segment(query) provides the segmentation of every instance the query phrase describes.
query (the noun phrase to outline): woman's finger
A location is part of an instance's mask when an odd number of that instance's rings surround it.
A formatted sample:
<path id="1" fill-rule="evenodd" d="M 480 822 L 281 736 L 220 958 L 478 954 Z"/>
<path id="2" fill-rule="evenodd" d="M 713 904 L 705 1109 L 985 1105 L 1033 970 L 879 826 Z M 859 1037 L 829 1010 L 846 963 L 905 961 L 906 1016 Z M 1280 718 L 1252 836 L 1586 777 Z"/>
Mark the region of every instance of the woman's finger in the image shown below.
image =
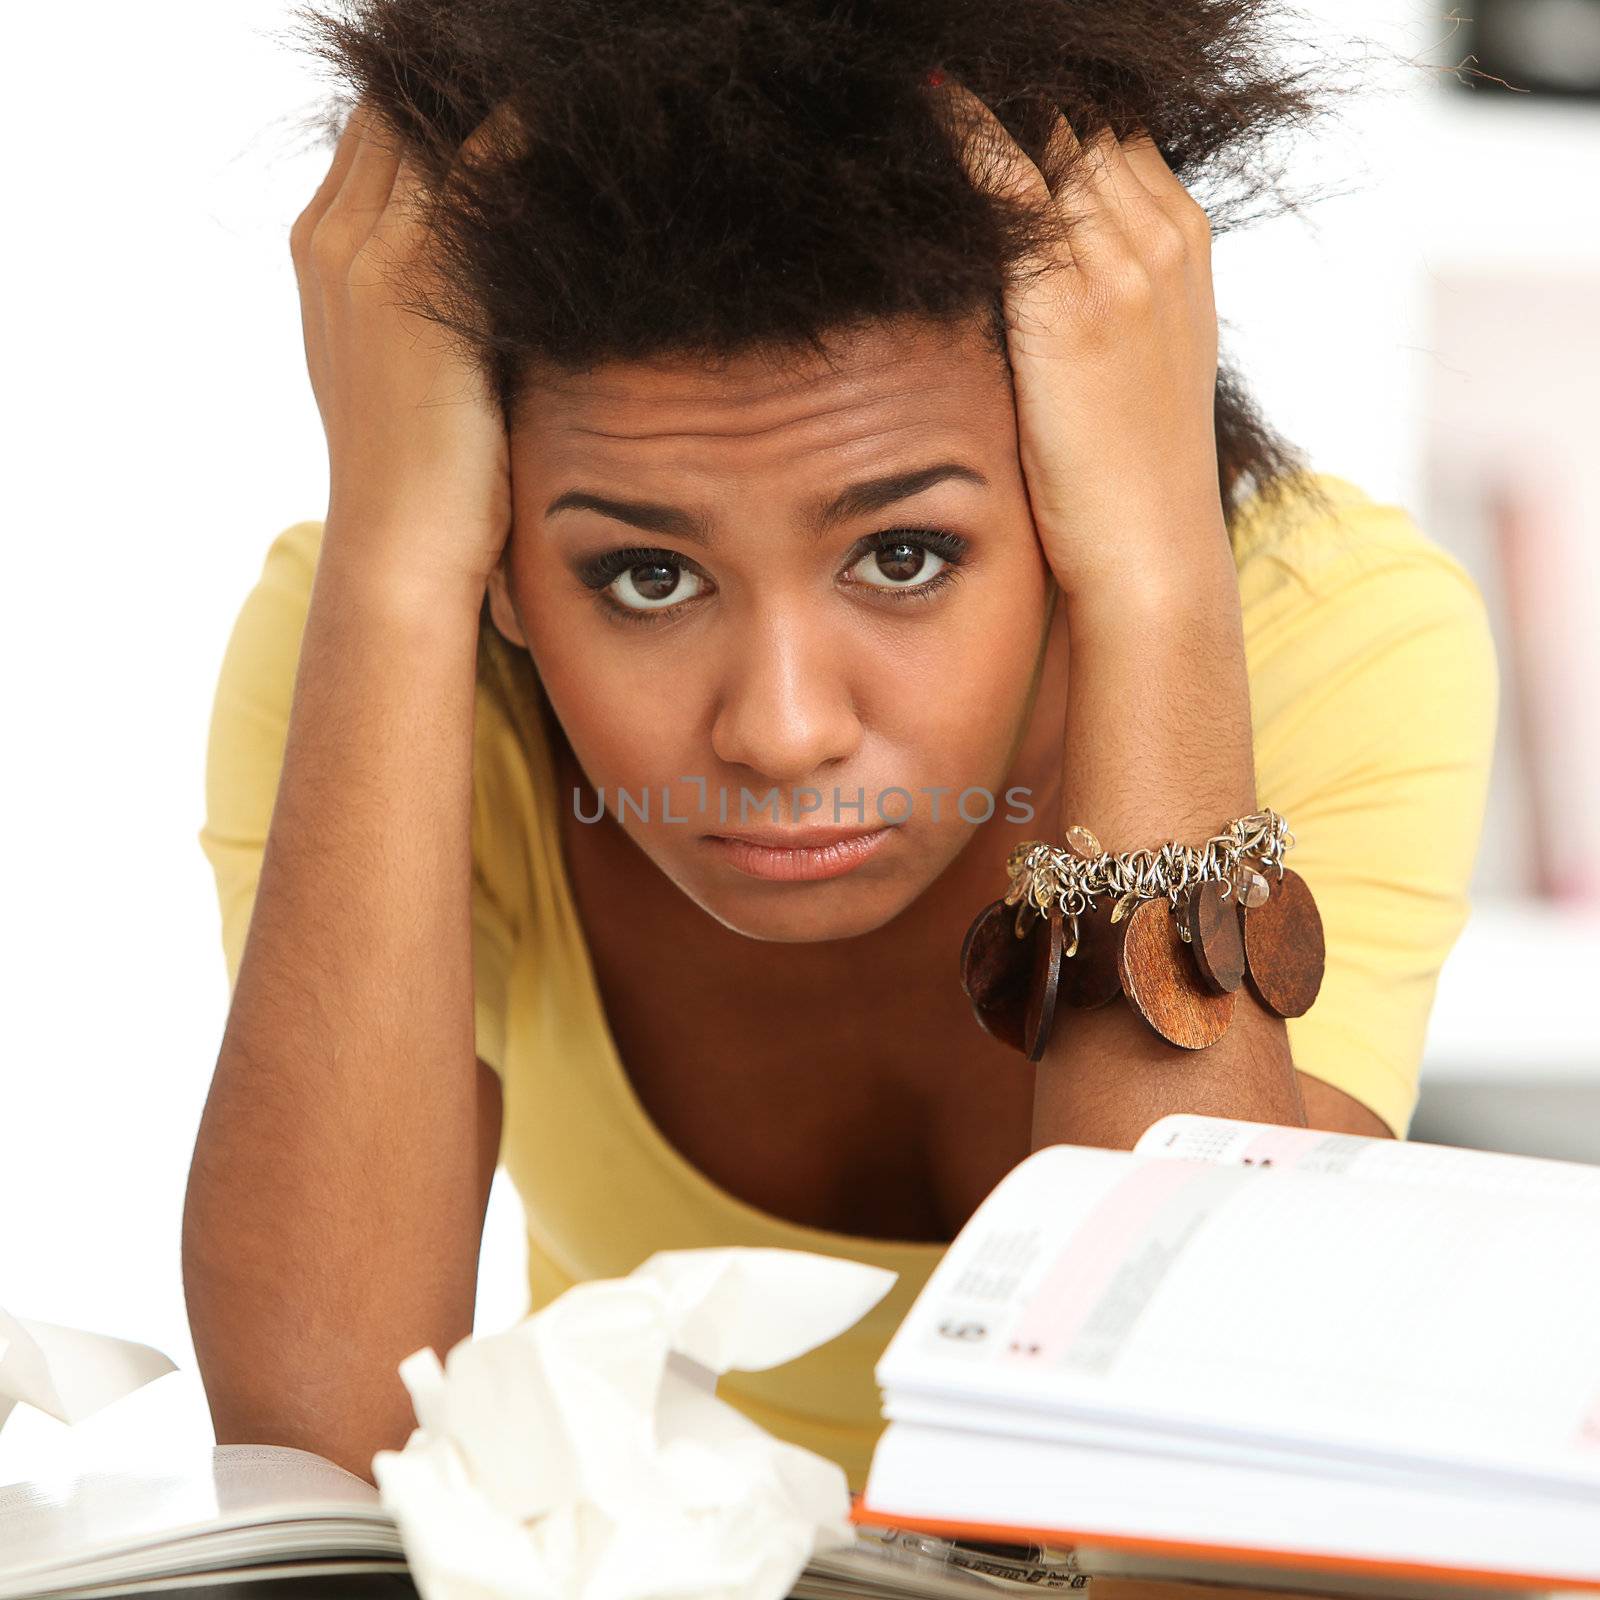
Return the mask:
<path id="1" fill-rule="evenodd" d="M 1082 146 L 1066 117 L 1057 111 L 1041 162 L 1041 169 L 1046 179 L 1052 199 L 1056 200 L 1071 180 L 1071 176 L 1080 170 L 1083 159 Z M 1061 248 L 1078 265 L 1072 246 L 1074 229 L 1069 232 Z"/>
<path id="2" fill-rule="evenodd" d="M 1088 266 L 1097 258 L 1125 252 L 1130 243 L 1137 245 L 1148 235 L 1153 224 L 1162 219 L 1162 213 L 1129 162 L 1120 142 L 1110 129 L 1103 129 L 1084 147 L 1079 192 L 1094 199 L 1098 208 L 1076 226 L 1073 239 L 1083 238 L 1083 248 L 1075 247 Z"/>
<path id="3" fill-rule="evenodd" d="M 959 150 L 967 171 L 974 184 L 988 191 L 1013 194 L 1019 197 L 1049 198 L 1044 177 L 983 100 L 955 81 L 947 78 L 942 86 L 932 92 L 938 95 L 959 136 Z"/>
<path id="4" fill-rule="evenodd" d="M 424 181 L 419 170 L 409 157 L 401 156 L 397 161 L 383 208 L 361 246 L 362 252 L 375 260 L 410 260 L 425 237 L 422 202 Z"/>
<path id="5" fill-rule="evenodd" d="M 525 145 L 527 132 L 519 114 L 510 102 L 502 101 L 496 104 L 465 139 L 456 154 L 455 166 L 484 162 L 506 161 L 514 157 Z"/>
<path id="6" fill-rule="evenodd" d="M 940 87 L 931 89 L 955 130 L 963 163 L 975 187 L 1048 207 L 1053 195 L 1044 171 L 1030 159 L 982 99 L 948 77 Z M 1045 168 L 1057 173 L 1067 170 L 1077 145 L 1063 117 L 1043 159 Z M 1065 239 L 1058 241 L 1049 262 L 1019 262 L 1019 277 L 1026 280 L 1039 270 L 1074 266 L 1070 245 Z"/>
<path id="7" fill-rule="evenodd" d="M 363 110 L 360 142 L 339 190 L 325 210 L 319 226 L 339 235 L 347 248 L 357 248 L 370 233 L 386 207 L 400 161 L 399 140 L 376 115 Z"/>
<path id="8" fill-rule="evenodd" d="M 1069 184 L 1099 205 L 1099 214 L 1084 216 L 1075 229 L 1088 237 L 1131 232 L 1148 222 L 1154 201 L 1108 128 L 1083 146 L 1064 114 L 1057 111 L 1040 167 L 1031 161 L 986 104 L 959 84 L 947 79 L 943 91 L 951 95 L 957 121 L 965 135 L 962 146 L 969 174 L 981 186 L 1038 198 L 1059 197 Z"/>
<path id="9" fill-rule="evenodd" d="M 347 118 L 338 138 L 329 167 L 313 196 L 300 213 L 291 231 L 291 242 L 297 244 L 311 233 L 340 189 L 358 150 L 362 138 L 363 126 L 359 116 L 361 109 L 359 103 Z"/>
<path id="10" fill-rule="evenodd" d="M 1211 230 L 1209 216 L 1184 183 L 1177 176 L 1148 134 L 1140 133 L 1129 138 L 1124 145 L 1125 159 L 1151 198 L 1172 221 L 1183 227 L 1191 227 L 1209 238 Z"/>

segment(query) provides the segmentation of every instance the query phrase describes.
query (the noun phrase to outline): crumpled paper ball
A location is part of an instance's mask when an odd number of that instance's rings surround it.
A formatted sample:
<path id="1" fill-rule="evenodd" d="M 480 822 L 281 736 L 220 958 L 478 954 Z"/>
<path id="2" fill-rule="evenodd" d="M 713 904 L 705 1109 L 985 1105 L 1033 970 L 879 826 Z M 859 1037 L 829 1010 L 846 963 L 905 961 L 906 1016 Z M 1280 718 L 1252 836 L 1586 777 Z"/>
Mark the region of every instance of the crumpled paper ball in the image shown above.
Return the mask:
<path id="1" fill-rule="evenodd" d="M 769 1435 L 713 1393 L 716 1375 L 731 1369 L 762 1370 L 789 1361 L 848 1328 L 889 1290 L 896 1273 L 842 1258 L 779 1249 L 729 1248 L 657 1252 L 627 1277 L 580 1283 L 511 1329 L 456 1345 L 442 1367 L 433 1349 L 418 1350 L 399 1365 L 419 1423 L 401 1451 L 379 1451 L 371 1462 L 383 1504 L 397 1521 L 415 1582 L 425 1600 L 646 1600 L 693 1595 L 708 1600 L 783 1600 L 811 1554 L 852 1542 L 848 1480 L 838 1463 Z"/>

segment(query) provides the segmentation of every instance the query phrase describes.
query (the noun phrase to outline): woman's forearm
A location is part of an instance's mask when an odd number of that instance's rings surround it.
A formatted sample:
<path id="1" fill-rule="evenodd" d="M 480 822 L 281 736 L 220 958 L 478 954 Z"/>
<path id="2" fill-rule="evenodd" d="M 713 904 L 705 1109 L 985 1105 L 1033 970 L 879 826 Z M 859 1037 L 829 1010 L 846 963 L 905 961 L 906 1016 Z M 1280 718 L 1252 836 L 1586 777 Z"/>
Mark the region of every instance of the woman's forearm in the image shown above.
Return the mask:
<path id="1" fill-rule="evenodd" d="M 403 1444 L 412 1416 L 396 1363 L 423 1344 L 443 1350 L 471 1331 L 482 1214 L 478 1165 L 470 919 L 471 736 L 479 597 L 338 559 L 342 541 L 330 522 L 310 601 L 277 795 L 246 947 L 195 1151 L 183 1218 L 183 1273 L 192 1331 L 219 1441 L 284 1442 L 315 1450 L 366 1476 L 374 1448 Z"/>
<path id="2" fill-rule="evenodd" d="M 1257 811 L 1248 680 L 1236 573 L 1218 508 L 1197 513 L 1187 534 L 1174 528 L 1174 562 L 1139 584 L 1066 596 L 1070 665 L 1060 826 L 1085 823 L 1109 852 L 1156 847 L 1167 838 L 1198 845 L 1232 819 Z M 1239 994 L 1232 1023 L 1222 1037 L 1204 1050 L 1183 1050 L 1158 1037 L 1125 999 L 1094 1009 L 1061 1008 L 1036 1077 L 1033 1146 L 1065 1141 L 1129 1148 L 1149 1124 L 1168 1112 L 1186 1111 L 1299 1125 L 1305 1121 L 1283 1021 L 1256 1002 L 1246 989 Z"/>

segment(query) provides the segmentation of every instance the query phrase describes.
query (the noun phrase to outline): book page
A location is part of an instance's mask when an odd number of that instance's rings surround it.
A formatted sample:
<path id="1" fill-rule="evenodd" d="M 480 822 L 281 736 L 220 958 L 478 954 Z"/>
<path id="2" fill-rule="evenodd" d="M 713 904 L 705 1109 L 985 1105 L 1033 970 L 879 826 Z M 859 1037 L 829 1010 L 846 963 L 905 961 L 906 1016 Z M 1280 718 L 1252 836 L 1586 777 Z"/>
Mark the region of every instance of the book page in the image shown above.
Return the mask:
<path id="1" fill-rule="evenodd" d="M 151 1467 L 141 1471 L 96 1471 L 0 1487 L 0 1597 L 33 1592 L 49 1579 L 84 1583 L 227 1569 L 244 1561 L 306 1554 L 400 1556 L 400 1538 L 373 1485 L 320 1456 L 285 1445 L 224 1445 L 167 1454 L 153 1447 Z"/>
<path id="2" fill-rule="evenodd" d="M 1571 1161 L 1521 1156 L 1422 1142 L 1370 1137 L 1176 1112 L 1153 1122 L 1134 1147 L 1138 1153 L 1259 1168 L 1337 1174 L 1368 1180 L 1426 1186 L 1459 1186 L 1502 1193 L 1600 1199 L 1600 1166 Z"/>
<path id="3" fill-rule="evenodd" d="M 1089 1597 L 1103 1575 L 1134 1570 L 1137 1559 L 1160 1555 L 1171 1563 L 1167 1575 L 1187 1583 L 1138 1593 L 1249 1600 L 1264 1587 L 1303 1596 L 1319 1591 L 1388 1600 L 1411 1594 L 1429 1600 L 1556 1600 L 1553 1591 L 1600 1588 L 1600 1554 L 1594 1504 L 1497 1486 L 1394 1484 L 1361 1476 L 1302 1475 L 1273 1465 L 1231 1466 L 1115 1448 L 1095 1450 L 946 1429 L 890 1424 L 874 1456 L 860 1513 L 912 1528 L 930 1524 L 1070 1542 L 1090 1579 Z M 1208 1564 L 1238 1562 L 1231 1574 Z M 1106 1560 L 1120 1547 L 1124 1561 Z"/>
<path id="4" fill-rule="evenodd" d="M 916 1420 L 919 1395 L 947 1421 L 953 1404 L 970 1404 L 969 1427 L 1061 1438 L 1114 1423 L 1150 1436 L 1224 1437 L 1266 1448 L 1393 1462 L 1441 1463 L 1467 1473 L 1521 1472 L 1545 1482 L 1600 1486 L 1600 1203 L 1461 1188 L 1349 1182 L 1325 1173 L 1256 1169 L 1087 1147 L 1053 1146 L 1031 1155 L 989 1196 L 942 1259 L 876 1368 L 890 1418 Z"/>

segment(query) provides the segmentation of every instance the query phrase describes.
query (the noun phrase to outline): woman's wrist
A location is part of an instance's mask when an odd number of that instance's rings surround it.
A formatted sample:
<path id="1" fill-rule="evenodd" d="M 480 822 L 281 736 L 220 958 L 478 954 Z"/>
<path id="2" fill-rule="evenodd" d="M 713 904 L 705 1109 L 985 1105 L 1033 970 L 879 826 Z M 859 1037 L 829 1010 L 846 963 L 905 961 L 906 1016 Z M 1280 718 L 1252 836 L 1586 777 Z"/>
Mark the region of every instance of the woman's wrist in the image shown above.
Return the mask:
<path id="1" fill-rule="evenodd" d="M 440 560 L 428 548 L 439 543 L 436 535 L 426 539 L 418 530 L 368 524 L 353 530 L 331 518 L 325 525 L 312 600 L 332 604 L 342 612 L 351 611 L 414 635 L 451 637 L 466 634 L 475 639 L 487 580 L 470 568 Z"/>
<path id="2" fill-rule="evenodd" d="M 1219 490 L 1204 472 L 1194 471 L 1168 491 L 1146 473 L 1143 483 L 1123 488 L 1113 482 L 1076 510 L 1071 529 L 1040 529 L 1045 549 L 1056 552 L 1054 573 L 1071 613 L 1106 613 L 1115 608 L 1155 615 L 1180 605 L 1197 585 L 1201 596 L 1230 592 L 1237 604 L 1237 575 Z M 1061 553 L 1073 552 L 1069 563 Z"/>

